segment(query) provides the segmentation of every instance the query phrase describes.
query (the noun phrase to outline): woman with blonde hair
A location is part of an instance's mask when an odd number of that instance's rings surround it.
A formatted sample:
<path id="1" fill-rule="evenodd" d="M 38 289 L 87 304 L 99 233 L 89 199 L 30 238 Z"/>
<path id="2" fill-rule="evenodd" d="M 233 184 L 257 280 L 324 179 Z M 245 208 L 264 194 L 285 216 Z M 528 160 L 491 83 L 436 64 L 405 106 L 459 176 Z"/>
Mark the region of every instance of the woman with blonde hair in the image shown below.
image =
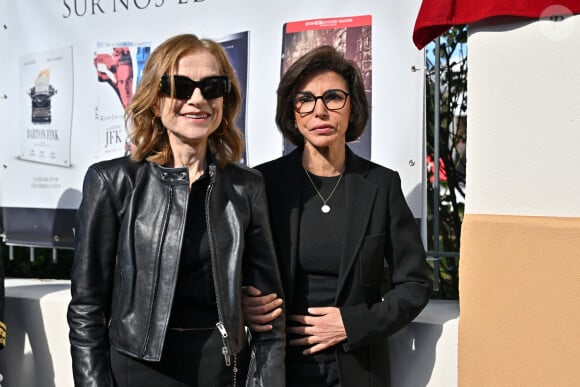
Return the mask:
<path id="1" fill-rule="evenodd" d="M 97 163 L 89 168 L 84 181 L 83 198 L 78 214 L 74 262 L 71 275 L 71 299 L 68 316 L 75 385 L 82 386 L 223 386 L 249 385 L 284 386 L 284 316 L 275 320 L 271 331 L 254 334 L 248 347 L 241 306 L 241 285 L 252 285 L 281 296 L 282 291 L 268 218 L 263 179 L 259 173 L 237 163 L 244 149 L 240 132 L 234 125 L 241 101 L 239 86 L 225 52 L 218 43 L 191 35 L 178 35 L 165 41 L 153 51 L 144 69 L 141 81 L 127 110 L 127 119 L 134 147 L 130 156 Z"/>

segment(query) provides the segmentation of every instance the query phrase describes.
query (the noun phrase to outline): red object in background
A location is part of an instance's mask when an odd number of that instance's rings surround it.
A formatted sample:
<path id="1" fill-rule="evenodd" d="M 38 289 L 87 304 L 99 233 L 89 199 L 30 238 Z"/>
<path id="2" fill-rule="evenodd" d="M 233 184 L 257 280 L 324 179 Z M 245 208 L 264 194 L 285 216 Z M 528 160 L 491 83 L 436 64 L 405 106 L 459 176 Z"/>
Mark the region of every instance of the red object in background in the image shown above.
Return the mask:
<path id="1" fill-rule="evenodd" d="M 429 181 L 432 185 L 434 182 L 434 174 L 435 166 L 433 160 L 432 155 L 428 154 L 426 158 L 427 168 L 427 173 Z M 439 161 L 439 181 L 447 181 L 445 166 L 442 158 L 440 158 Z"/>
<path id="2" fill-rule="evenodd" d="M 418 49 L 422 49 L 430 42 L 455 25 L 472 23 L 477 21 L 496 16 L 514 16 L 528 18 L 548 17 L 557 15 L 561 15 L 561 10 L 566 9 L 572 14 L 580 14 L 580 0 L 453 0 L 423 0 L 415 24 L 413 35 L 413 41 Z"/>

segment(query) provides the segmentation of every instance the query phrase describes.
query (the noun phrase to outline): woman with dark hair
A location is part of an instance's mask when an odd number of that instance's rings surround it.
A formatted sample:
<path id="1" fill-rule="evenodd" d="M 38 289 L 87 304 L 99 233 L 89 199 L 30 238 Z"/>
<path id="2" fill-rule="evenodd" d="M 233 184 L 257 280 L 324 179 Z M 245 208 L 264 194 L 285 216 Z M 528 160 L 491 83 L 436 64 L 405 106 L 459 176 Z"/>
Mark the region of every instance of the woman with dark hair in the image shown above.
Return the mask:
<path id="1" fill-rule="evenodd" d="M 357 387 L 390 385 L 388 337 L 413 320 L 428 302 L 431 286 L 430 274 L 418 229 L 403 194 L 398 173 L 357 156 L 347 147 L 347 142 L 359 139 L 368 118 L 368 105 L 361 75 L 356 65 L 330 46 L 323 46 L 310 51 L 291 65 L 280 81 L 277 100 L 276 123 L 283 136 L 297 146 L 292 153 L 256 167 L 264 175 L 273 237 L 283 283 L 287 321 L 286 386 L 330 386 Z M 244 315 L 251 330 L 261 333 L 272 329 L 271 321 L 282 313 L 282 299 L 257 287 L 246 287 L 244 301 Z M 383 280 L 385 261 L 389 268 L 388 287 Z"/>
<path id="2" fill-rule="evenodd" d="M 241 308 L 242 285 L 252 285 L 280 295 L 282 291 L 268 218 L 263 180 L 259 173 L 237 163 L 244 149 L 240 132 L 234 125 L 241 101 L 239 86 L 225 52 L 219 44 L 191 35 L 178 35 L 165 41 L 154 50 L 147 62 L 139 85 L 127 110 L 127 120 L 134 146 L 130 156 L 97 163 L 91 166 L 86 174 L 76 230 L 75 257 L 71 275 L 72 298 L 68 311 L 74 380 L 77 386 L 232 386 L 241 385 L 284 386 L 284 317 L 272 321 L 273 330 L 253 334 L 249 348 Z"/>

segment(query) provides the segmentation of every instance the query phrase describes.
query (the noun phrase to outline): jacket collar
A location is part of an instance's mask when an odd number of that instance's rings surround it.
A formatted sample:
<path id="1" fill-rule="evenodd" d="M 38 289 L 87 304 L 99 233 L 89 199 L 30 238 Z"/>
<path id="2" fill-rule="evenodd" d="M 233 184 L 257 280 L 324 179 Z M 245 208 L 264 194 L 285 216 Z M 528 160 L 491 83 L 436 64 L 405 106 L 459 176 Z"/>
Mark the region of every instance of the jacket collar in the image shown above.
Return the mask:
<path id="1" fill-rule="evenodd" d="M 154 175 L 166 184 L 174 185 L 189 184 L 189 175 L 187 167 L 179 167 L 175 168 L 169 167 L 165 167 L 153 162 L 148 162 L 152 170 Z M 216 159 L 212 152 L 208 148 L 206 155 L 206 162 L 205 173 L 209 173 L 210 177 L 213 179 L 215 175 L 217 167 Z"/>

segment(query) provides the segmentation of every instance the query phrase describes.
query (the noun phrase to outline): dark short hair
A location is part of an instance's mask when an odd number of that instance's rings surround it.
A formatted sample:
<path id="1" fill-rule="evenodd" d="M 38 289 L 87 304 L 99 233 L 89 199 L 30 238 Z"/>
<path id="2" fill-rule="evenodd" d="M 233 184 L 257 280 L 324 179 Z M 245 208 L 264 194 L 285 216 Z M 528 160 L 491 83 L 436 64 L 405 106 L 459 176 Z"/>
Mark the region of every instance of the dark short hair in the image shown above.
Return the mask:
<path id="1" fill-rule="evenodd" d="M 304 138 L 295 125 L 293 100 L 297 91 L 296 89 L 306 78 L 321 72 L 330 70 L 342 76 L 348 85 L 348 91 L 351 104 L 351 111 L 346 136 L 346 142 L 358 139 L 364 130 L 368 119 L 369 112 L 364 83 L 360 70 L 355 62 L 344 58 L 344 55 L 331 46 L 324 45 L 313 49 L 302 56 L 291 65 L 281 78 L 277 91 L 277 104 L 275 121 L 279 130 L 286 139 L 296 146 L 303 146 Z"/>

